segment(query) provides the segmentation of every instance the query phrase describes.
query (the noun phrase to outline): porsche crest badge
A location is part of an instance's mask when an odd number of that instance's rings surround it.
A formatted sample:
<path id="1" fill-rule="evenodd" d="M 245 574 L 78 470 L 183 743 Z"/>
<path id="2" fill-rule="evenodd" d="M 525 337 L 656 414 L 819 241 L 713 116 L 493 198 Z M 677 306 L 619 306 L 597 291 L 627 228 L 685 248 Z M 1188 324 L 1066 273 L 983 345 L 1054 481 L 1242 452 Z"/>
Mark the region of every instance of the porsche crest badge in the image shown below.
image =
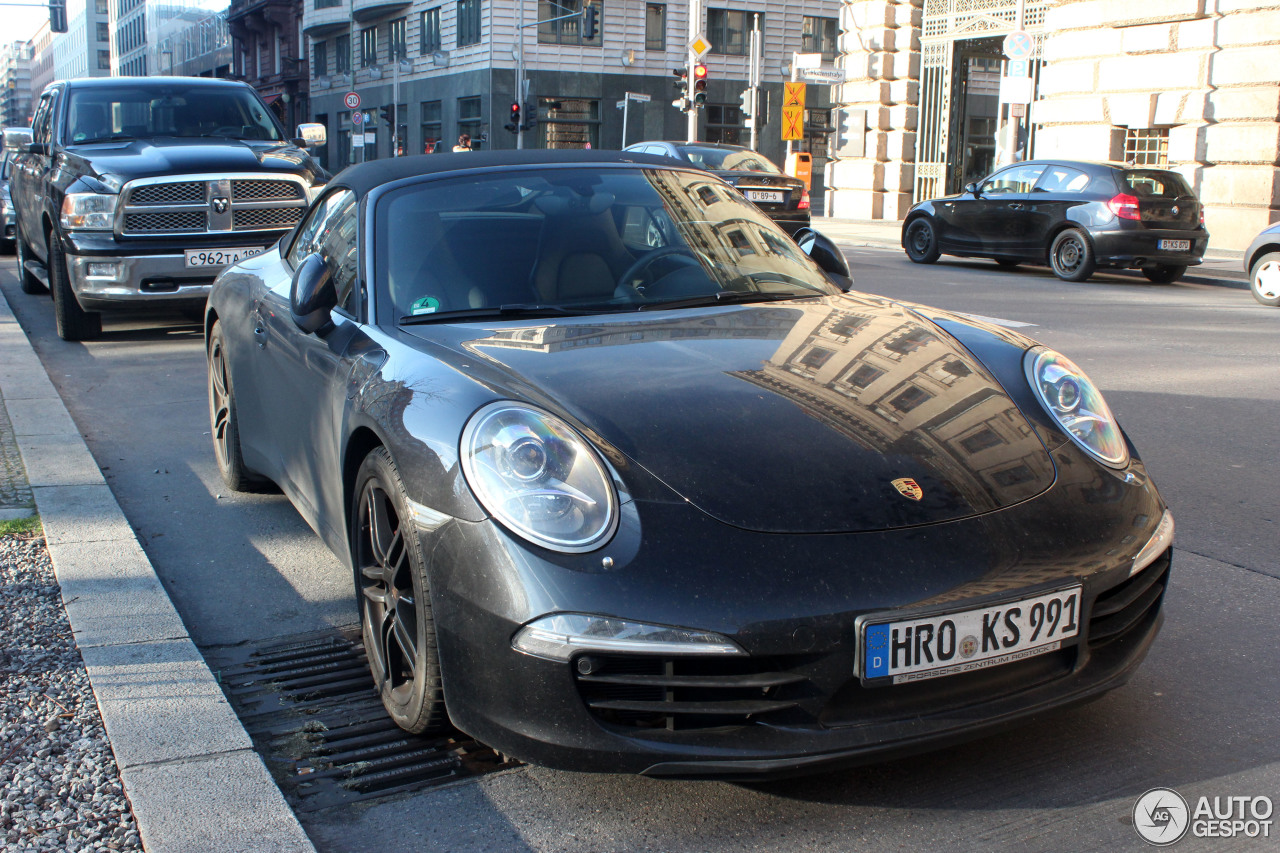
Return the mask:
<path id="1" fill-rule="evenodd" d="M 923 496 L 923 490 L 912 478 L 899 478 L 892 481 L 892 484 L 897 491 L 905 497 L 919 502 Z"/>

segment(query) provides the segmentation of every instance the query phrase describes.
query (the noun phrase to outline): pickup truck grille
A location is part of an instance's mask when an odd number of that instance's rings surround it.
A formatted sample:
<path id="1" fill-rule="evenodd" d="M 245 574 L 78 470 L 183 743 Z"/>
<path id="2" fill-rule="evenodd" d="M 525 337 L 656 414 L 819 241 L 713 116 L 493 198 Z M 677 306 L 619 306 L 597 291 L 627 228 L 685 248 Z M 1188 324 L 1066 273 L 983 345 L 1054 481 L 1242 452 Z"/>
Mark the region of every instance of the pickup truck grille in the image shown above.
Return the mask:
<path id="1" fill-rule="evenodd" d="M 151 179 L 124 187 L 117 228 L 122 236 L 153 236 L 283 231 L 294 226 L 302 217 L 307 207 L 305 186 L 300 178 L 264 178 L 253 176 L 210 177 L 198 180 L 187 178 L 169 180 Z"/>

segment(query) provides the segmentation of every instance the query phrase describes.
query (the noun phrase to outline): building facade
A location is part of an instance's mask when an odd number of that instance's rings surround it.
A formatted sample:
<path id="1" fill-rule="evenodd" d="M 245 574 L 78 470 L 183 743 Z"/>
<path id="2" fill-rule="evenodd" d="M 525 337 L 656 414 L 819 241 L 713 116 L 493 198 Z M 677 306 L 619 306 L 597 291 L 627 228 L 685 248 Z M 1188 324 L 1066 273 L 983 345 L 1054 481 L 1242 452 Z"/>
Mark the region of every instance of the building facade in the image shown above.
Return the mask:
<path id="1" fill-rule="evenodd" d="M 844 0 L 841 11 L 841 49 L 846 82 L 840 87 L 839 135 L 828 171 L 827 213 L 838 217 L 899 220 L 916 200 L 957 192 L 1007 158 L 1049 157 L 1128 161 L 1171 168 L 1185 175 L 1206 206 L 1206 222 L 1216 248 L 1243 249 L 1257 232 L 1280 214 L 1280 0 L 1022 0 L 1022 25 L 1035 47 L 1027 62 L 1033 97 L 1023 116 L 999 100 L 999 77 L 1009 70 L 1001 42 L 1017 28 L 1018 0 Z"/>
<path id="2" fill-rule="evenodd" d="M 30 41 L 15 41 L 0 46 L 0 120 L 4 127 L 17 126 L 29 126 L 32 109 L 31 67 L 32 49 Z"/>
<path id="3" fill-rule="evenodd" d="M 111 63 L 113 76 L 153 76 L 160 75 L 226 77 L 231 74 L 231 45 L 226 16 L 227 0 L 171 0 L 161 4 L 155 0 L 110 0 Z"/>
<path id="4" fill-rule="evenodd" d="M 476 148 L 515 148 L 517 135 L 506 130 L 513 104 L 520 104 L 523 119 L 536 117 L 537 125 L 523 134 L 524 148 L 586 147 L 611 148 L 648 139 L 686 139 L 687 115 L 670 104 L 677 94 L 673 69 L 684 67 L 689 40 L 688 5 L 628 0 L 594 0 L 599 32 L 587 39 L 580 17 L 549 20 L 581 8 L 579 0 L 409 0 L 314 0 L 306 4 L 302 24 L 309 43 L 313 118 L 327 125 L 330 142 L 323 154 L 330 168 L 340 168 L 353 160 L 432 150 L 441 142 L 450 149 L 460 133 L 468 133 Z M 839 0 L 820 0 L 800 6 L 776 0 L 758 0 L 748 5 L 706 0 L 699 21 L 711 48 L 703 60 L 708 68 L 707 106 L 698 113 L 700 140 L 748 144 L 750 133 L 740 96 L 747 86 L 749 33 L 758 15 L 763 36 L 763 93 L 759 113 L 759 150 L 778 163 L 783 159 L 781 92 L 794 53 L 820 53 L 834 66 Z M 808 145 L 820 156 L 828 139 L 829 85 L 809 85 Z M 343 97 L 354 90 L 371 122 L 355 125 Z M 516 96 L 517 46 L 522 46 L 528 86 L 527 98 Z M 625 111 L 617 106 L 629 92 L 650 100 L 632 100 Z M 352 145 L 372 133 L 371 145 Z"/>
<path id="5" fill-rule="evenodd" d="M 233 0 L 226 14 L 232 43 L 233 74 L 254 86 L 287 129 L 292 133 L 297 124 L 310 120 L 308 60 L 302 33 L 303 0 Z"/>

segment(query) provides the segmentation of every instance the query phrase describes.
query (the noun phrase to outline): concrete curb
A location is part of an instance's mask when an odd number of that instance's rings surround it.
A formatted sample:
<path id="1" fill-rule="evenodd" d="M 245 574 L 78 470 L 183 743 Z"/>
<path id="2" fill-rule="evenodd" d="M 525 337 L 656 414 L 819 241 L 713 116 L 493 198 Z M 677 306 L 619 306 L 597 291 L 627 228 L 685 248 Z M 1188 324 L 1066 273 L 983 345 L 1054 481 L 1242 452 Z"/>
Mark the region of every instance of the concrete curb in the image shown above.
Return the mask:
<path id="1" fill-rule="evenodd" d="M 0 387 L 36 503 L 69 622 L 81 652 L 144 847 L 150 853 L 255 853 L 259 851 L 315 853 L 312 845 L 257 753 L 183 624 L 62 401 L 4 297 L 0 293 Z"/>

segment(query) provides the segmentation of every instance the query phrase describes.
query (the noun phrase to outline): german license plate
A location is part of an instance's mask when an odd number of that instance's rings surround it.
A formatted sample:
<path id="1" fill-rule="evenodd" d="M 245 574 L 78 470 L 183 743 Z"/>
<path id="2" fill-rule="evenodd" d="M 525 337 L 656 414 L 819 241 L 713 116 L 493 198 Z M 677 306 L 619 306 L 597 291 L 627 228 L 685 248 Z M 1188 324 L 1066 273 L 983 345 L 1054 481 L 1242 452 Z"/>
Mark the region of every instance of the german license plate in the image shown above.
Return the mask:
<path id="1" fill-rule="evenodd" d="M 749 200 L 754 202 L 781 203 L 784 201 L 784 193 L 780 191 L 754 190 L 744 190 L 745 195 Z"/>
<path id="2" fill-rule="evenodd" d="M 872 617 L 862 627 L 862 678 L 867 679 L 891 678 L 894 685 L 958 674 L 1005 664 L 1057 650 L 1080 632 L 1081 586 L 1077 586 L 1033 597 L 986 607 L 913 619 L 879 622 Z"/>
<path id="3" fill-rule="evenodd" d="M 185 250 L 185 264 L 187 268 L 198 267 L 218 267 L 230 265 L 244 259 L 264 253 L 266 249 L 262 247 L 244 247 L 238 248 L 196 250 Z"/>
<path id="4" fill-rule="evenodd" d="M 1190 240 L 1183 240 L 1163 239 L 1158 241 L 1158 249 L 1166 251 L 1190 251 Z"/>

